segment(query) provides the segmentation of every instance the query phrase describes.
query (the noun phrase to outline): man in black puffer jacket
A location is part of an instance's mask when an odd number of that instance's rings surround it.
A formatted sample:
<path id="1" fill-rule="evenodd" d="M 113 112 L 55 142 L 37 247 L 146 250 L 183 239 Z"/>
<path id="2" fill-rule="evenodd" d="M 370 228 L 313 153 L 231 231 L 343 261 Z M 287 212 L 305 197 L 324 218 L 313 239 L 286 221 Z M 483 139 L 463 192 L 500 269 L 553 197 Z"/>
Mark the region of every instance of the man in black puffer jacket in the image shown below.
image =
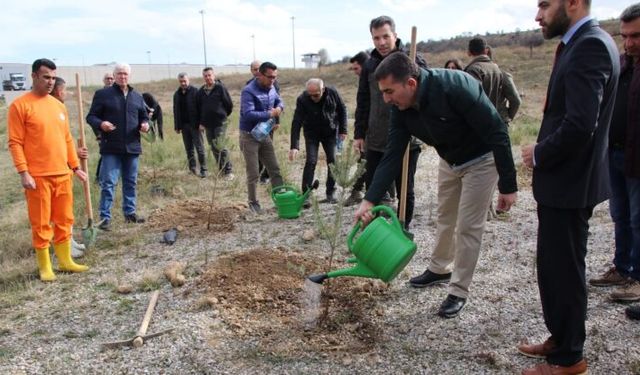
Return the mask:
<path id="1" fill-rule="evenodd" d="M 391 105 L 385 103 L 377 82 L 374 77 L 374 73 L 378 65 L 388 56 L 393 53 L 408 53 L 402 49 L 402 41 L 396 36 L 394 20 L 387 16 L 381 16 L 372 20 L 370 24 L 370 31 L 375 48 L 362 68 L 357 95 L 357 104 L 355 118 L 354 146 L 361 152 L 366 149 L 366 165 L 365 180 L 368 189 L 372 181 L 375 171 L 383 155 L 387 144 L 390 120 Z M 405 226 L 408 228 L 413 216 L 414 200 L 414 177 L 420 152 L 420 142 L 413 138 L 410 149 Z M 416 64 L 423 68 L 428 68 L 425 61 L 421 56 L 416 56 Z M 396 191 L 401 192 L 401 171 L 399 171 L 395 183 Z"/>
<path id="2" fill-rule="evenodd" d="M 347 134 L 347 119 L 346 106 L 334 87 L 325 87 L 324 82 L 318 78 L 312 78 L 307 81 L 305 90 L 297 99 L 295 111 L 291 129 L 291 145 L 288 159 L 293 160 L 298 153 L 299 145 L 300 129 L 304 128 L 306 159 L 302 181 L 302 190 L 306 191 L 311 186 L 318 157 L 319 144 L 321 143 L 325 152 L 328 171 L 328 178 L 326 184 L 326 192 L 327 202 L 336 203 L 334 196 L 335 182 L 328 166 L 335 161 L 336 129 L 340 138 L 344 140 Z"/>

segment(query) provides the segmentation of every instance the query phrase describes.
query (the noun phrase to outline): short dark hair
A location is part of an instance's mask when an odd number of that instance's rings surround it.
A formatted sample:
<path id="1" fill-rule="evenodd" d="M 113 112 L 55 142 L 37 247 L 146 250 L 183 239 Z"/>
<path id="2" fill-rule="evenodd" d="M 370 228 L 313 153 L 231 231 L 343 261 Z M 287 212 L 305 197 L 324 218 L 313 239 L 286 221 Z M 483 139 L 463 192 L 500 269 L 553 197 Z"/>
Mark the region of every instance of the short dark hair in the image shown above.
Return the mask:
<path id="1" fill-rule="evenodd" d="M 37 71 L 41 68 L 39 67 L 44 66 L 52 70 L 56 70 L 57 68 L 54 62 L 48 59 L 44 58 L 40 58 L 40 59 L 35 60 L 32 65 L 32 73 L 38 72 Z"/>
<path id="2" fill-rule="evenodd" d="M 360 51 L 349 60 L 350 63 L 357 63 L 362 66 L 365 62 L 370 57 L 368 53 L 364 51 Z"/>
<path id="3" fill-rule="evenodd" d="M 212 71 L 213 73 L 213 68 L 211 67 L 205 67 L 202 72 L 203 72 L 203 73 L 207 71 Z"/>
<path id="4" fill-rule="evenodd" d="M 375 79 L 379 81 L 390 76 L 394 82 L 404 82 L 410 78 L 418 79 L 420 72 L 419 68 L 405 53 L 399 52 L 392 53 L 384 59 L 382 61 L 376 69 L 374 75 Z"/>
<path id="5" fill-rule="evenodd" d="M 631 22 L 640 17 L 640 3 L 636 3 L 636 4 L 631 5 L 624 10 L 621 15 L 620 18 L 621 21 L 626 23 Z"/>
<path id="6" fill-rule="evenodd" d="M 471 39 L 468 44 L 468 50 L 471 54 L 475 56 L 484 54 L 487 45 L 485 40 L 483 38 L 477 37 L 472 39 Z"/>
<path id="7" fill-rule="evenodd" d="M 54 84 L 53 89 L 54 90 L 60 86 L 66 84 L 66 81 L 62 78 L 56 75 Z"/>
<path id="8" fill-rule="evenodd" d="M 264 62 L 260 65 L 259 70 L 259 71 L 261 74 L 265 74 L 267 70 L 277 70 L 277 66 L 274 64 L 270 62 Z"/>
<path id="9" fill-rule="evenodd" d="M 391 17 L 382 15 L 378 17 L 371 20 L 370 25 L 370 32 L 383 26 L 388 24 L 389 25 L 392 32 L 395 32 L 395 23 L 393 19 Z"/>

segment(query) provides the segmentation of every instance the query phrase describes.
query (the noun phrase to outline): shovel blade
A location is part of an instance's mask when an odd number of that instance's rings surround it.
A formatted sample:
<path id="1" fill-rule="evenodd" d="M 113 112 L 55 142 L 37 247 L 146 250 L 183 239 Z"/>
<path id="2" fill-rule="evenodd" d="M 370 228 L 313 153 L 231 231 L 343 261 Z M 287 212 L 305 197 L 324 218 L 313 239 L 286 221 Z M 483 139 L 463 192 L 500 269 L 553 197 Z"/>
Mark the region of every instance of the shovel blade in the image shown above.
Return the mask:
<path id="1" fill-rule="evenodd" d="M 89 220 L 87 226 L 82 228 L 82 233 L 83 243 L 87 249 L 88 248 L 89 248 L 95 243 L 97 235 L 97 228 L 93 226 L 92 220 Z"/>

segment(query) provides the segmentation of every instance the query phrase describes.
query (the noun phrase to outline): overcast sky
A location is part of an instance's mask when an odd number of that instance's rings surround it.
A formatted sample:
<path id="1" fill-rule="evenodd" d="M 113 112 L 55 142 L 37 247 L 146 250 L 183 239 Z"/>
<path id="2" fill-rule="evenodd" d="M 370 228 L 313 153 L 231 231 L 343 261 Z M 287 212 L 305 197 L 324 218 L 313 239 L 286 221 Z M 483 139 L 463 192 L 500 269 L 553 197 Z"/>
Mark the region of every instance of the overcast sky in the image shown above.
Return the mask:
<path id="1" fill-rule="evenodd" d="M 418 26 L 418 40 L 448 38 L 465 32 L 478 33 L 534 29 L 539 26 L 534 22 L 537 0 L 330 0 L 308 1 L 190 0 L 120 0 L 100 1 L 84 0 L 3 0 L 0 27 L 0 62 L 30 63 L 38 57 L 54 58 L 59 65 L 88 65 L 115 61 L 162 64 L 182 62 L 204 64 L 201 9 L 205 9 L 204 22 L 208 65 L 247 63 L 253 59 L 254 40 L 256 58 L 285 67 L 293 66 L 292 16 L 295 41 L 296 65 L 301 66 L 299 55 L 326 49 L 332 61 L 372 46 L 368 26 L 370 19 L 384 14 L 395 18 L 398 36 L 405 41 L 409 39 L 411 26 Z M 592 13 L 597 19 L 617 18 L 630 0 L 593 0 Z"/>

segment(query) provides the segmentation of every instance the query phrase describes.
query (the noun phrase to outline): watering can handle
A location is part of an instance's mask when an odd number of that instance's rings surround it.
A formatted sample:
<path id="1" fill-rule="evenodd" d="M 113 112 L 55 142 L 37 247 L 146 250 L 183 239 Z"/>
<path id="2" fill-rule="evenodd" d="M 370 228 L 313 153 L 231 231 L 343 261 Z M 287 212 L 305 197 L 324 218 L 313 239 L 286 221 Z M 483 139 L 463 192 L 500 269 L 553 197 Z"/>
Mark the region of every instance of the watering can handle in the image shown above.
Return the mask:
<path id="1" fill-rule="evenodd" d="M 395 213 L 390 207 L 383 205 L 372 207 L 371 212 L 374 214 L 382 211 L 386 213 L 392 220 L 392 224 L 398 231 L 402 232 L 402 228 L 400 222 L 399 222 Z M 358 221 L 349 234 L 347 238 L 347 242 L 348 248 L 351 251 L 353 247 L 353 240 L 356 234 L 362 227 L 362 222 Z"/>
<path id="2" fill-rule="evenodd" d="M 282 185 L 272 188 L 271 195 L 273 201 L 275 202 L 275 194 L 278 193 L 285 191 L 293 191 L 299 194 L 299 191 L 294 187 L 290 185 Z"/>
<path id="3" fill-rule="evenodd" d="M 373 213 L 381 212 L 381 211 L 386 213 L 391 219 L 393 227 L 394 225 L 398 231 L 402 232 L 402 227 L 397 217 L 395 212 L 389 207 L 385 205 L 380 205 L 372 208 L 371 211 Z"/>

